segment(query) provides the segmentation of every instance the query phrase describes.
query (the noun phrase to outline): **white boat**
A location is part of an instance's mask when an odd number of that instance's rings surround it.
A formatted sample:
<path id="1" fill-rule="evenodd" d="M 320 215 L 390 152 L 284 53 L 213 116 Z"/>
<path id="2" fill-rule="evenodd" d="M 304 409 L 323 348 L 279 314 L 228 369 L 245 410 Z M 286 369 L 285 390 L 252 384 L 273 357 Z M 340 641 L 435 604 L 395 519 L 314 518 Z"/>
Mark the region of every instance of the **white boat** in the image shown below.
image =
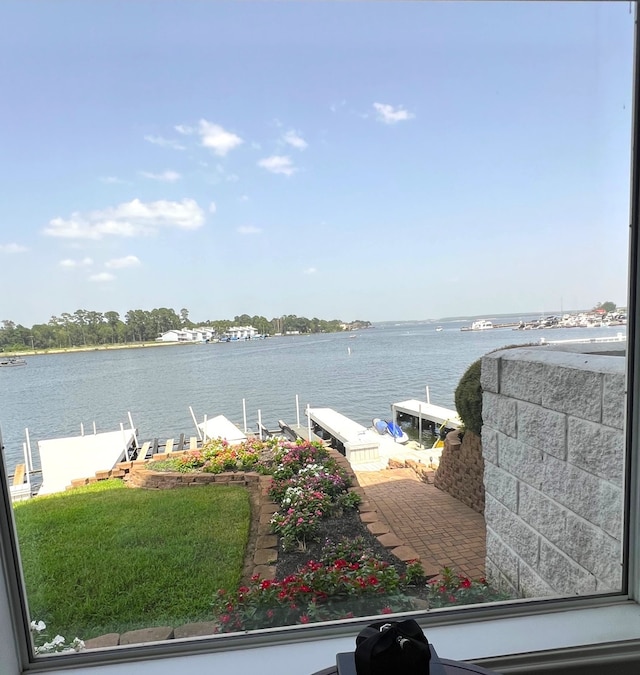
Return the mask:
<path id="1" fill-rule="evenodd" d="M 23 359 L 15 357 L 9 357 L 7 358 L 3 358 L 0 362 L 0 367 L 11 367 L 26 366 L 27 362 Z"/>
<path id="2" fill-rule="evenodd" d="M 485 320 L 479 320 L 472 323 L 471 330 L 475 331 L 482 330 L 492 329 L 493 325 L 491 321 Z"/>

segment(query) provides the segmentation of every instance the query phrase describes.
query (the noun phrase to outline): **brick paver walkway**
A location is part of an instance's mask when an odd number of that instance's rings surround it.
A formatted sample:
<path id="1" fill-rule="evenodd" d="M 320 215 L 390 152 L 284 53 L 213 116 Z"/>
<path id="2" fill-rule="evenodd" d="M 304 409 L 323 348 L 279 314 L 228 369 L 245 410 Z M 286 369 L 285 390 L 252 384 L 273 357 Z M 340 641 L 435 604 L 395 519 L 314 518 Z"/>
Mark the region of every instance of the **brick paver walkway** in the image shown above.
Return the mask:
<path id="1" fill-rule="evenodd" d="M 427 574 L 435 574 L 445 566 L 453 567 L 458 573 L 474 578 L 485 577 L 486 531 L 484 517 L 433 485 L 422 482 L 410 468 L 379 470 L 356 472 L 359 483 L 365 491 L 367 499 L 376 509 L 379 516 L 401 540 L 416 551 L 420 557 Z"/>

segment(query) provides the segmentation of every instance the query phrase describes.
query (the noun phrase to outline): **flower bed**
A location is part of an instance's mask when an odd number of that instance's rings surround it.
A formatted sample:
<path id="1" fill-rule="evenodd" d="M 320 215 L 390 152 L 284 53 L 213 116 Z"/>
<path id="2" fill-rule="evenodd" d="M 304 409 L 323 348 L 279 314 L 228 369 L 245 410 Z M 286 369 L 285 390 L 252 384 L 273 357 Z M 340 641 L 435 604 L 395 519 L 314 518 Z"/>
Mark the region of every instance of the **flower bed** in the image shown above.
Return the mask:
<path id="1" fill-rule="evenodd" d="M 419 562 L 403 563 L 390 554 L 364 526 L 356 513 L 361 497 L 351 490 L 353 480 L 328 449 L 320 444 L 269 439 L 265 441 L 252 440 L 237 446 L 231 446 L 220 440 L 211 441 L 200 451 L 154 463 L 149 467 L 163 471 L 218 473 L 226 471 L 249 471 L 272 475 L 272 480 L 268 495 L 278 508 L 270 520 L 271 531 L 278 536 L 278 558 L 275 579 L 266 579 L 257 574 L 237 589 L 221 589 L 211 605 L 219 633 L 295 624 L 501 600 L 507 598 L 489 587 L 485 580 L 472 580 L 446 568 L 435 578 L 427 579 Z"/>

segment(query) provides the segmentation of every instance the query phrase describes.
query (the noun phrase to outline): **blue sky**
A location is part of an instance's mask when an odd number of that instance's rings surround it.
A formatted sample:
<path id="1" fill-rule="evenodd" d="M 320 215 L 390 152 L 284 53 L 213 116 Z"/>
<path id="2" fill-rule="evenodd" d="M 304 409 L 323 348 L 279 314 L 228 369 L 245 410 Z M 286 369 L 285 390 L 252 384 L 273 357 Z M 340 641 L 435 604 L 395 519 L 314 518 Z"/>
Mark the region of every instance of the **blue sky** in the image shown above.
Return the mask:
<path id="1" fill-rule="evenodd" d="M 80 308 L 98 311 L 189 307 L 193 319 L 223 319 L 240 314 L 376 320 L 439 318 L 445 316 L 584 308 L 605 300 L 626 304 L 629 156 L 633 16 L 627 3 L 569 3 L 285 2 L 36 2 L 3 2 L 0 26 L 0 282 L 3 288 L 0 317 L 29 325 Z"/>

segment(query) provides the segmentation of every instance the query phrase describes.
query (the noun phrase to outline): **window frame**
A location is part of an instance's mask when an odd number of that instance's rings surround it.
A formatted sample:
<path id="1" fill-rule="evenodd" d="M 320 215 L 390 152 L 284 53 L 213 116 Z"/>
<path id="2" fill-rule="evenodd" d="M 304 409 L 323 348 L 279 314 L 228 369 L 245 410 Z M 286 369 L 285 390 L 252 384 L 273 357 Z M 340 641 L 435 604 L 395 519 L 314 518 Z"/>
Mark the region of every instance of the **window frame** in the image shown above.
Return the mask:
<path id="1" fill-rule="evenodd" d="M 623 588 L 621 593 L 560 599 L 523 600 L 413 614 L 443 657 L 474 661 L 506 673 L 591 664 L 602 665 L 640 660 L 640 397 L 634 389 L 640 381 L 640 317 L 637 312 L 640 290 L 640 34 L 637 4 L 634 0 L 631 157 L 627 349 L 626 371 L 627 375 L 625 482 L 625 528 L 623 544 Z M 259 669 L 264 675 L 315 671 L 333 665 L 336 652 L 353 650 L 355 634 L 369 620 L 361 618 L 340 622 L 270 629 L 239 635 L 227 635 L 131 646 L 48 657 L 33 657 L 29 637 L 29 619 L 6 469 L 0 461 L 0 506 L 9 517 L 0 520 L 0 623 L 0 670 L 8 675 L 73 670 L 79 675 L 95 675 L 97 667 L 108 667 L 109 674 L 132 673 L 138 675 L 173 673 L 178 668 L 205 668 L 214 672 L 247 672 Z"/>

